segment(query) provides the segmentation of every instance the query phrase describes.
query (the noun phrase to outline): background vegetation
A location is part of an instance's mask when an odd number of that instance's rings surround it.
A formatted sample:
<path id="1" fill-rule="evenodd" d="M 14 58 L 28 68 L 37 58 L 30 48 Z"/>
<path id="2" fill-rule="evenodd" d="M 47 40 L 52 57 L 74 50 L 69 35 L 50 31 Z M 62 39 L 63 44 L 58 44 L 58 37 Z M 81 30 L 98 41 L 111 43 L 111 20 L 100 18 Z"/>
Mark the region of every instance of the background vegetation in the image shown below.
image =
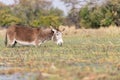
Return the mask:
<path id="1" fill-rule="evenodd" d="M 66 14 L 65 16 L 63 11 L 59 9 L 54 7 L 52 4 L 53 1 L 51 0 L 30 0 L 14 0 L 15 3 L 11 5 L 6 5 L 2 3 L 0 3 L 0 17 L 1 15 L 0 21 L 0 25 L 3 26 L 7 26 L 13 24 L 22 24 L 31 26 L 35 27 L 44 26 L 48 26 L 53 25 L 54 27 L 58 27 L 61 25 L 69 25 L 67 26 L 75 25 L 76 28 L 82 28 L 80 27 L 89 28 L 98 28 L 102 26 L 105 27 L 107 27 L 111 25 L 115 25 L 119 26 L 120 24 L 120 1 L 118 0 L 97 0 L 73 0 L 61 0 L 66 6 L 67 10 L 69 8 L 67 16 Z"/>
<path id="2" fill-rule="evenodd" d="M 61 21 L 60 21 L 63 15 L 63 11 L 60 10 L 60 9 L 52 7 L 52 2 L 50 1 L 44 0 L 40 1 L 42 0 L 20 0 L 18 3 L 16 0 L 15 4 L 11 5 L 6 5 L 1 3 L 0 8 L 0 17 L 1 15 L 0 21 L 0 25 L 3 26 L 7 26 L 13 24 L 20 24 L 27 25 L 35 27 L 42 26 L 48 26 L 52 25 L 57 27 L 58 26 L 61 24 Z"/>

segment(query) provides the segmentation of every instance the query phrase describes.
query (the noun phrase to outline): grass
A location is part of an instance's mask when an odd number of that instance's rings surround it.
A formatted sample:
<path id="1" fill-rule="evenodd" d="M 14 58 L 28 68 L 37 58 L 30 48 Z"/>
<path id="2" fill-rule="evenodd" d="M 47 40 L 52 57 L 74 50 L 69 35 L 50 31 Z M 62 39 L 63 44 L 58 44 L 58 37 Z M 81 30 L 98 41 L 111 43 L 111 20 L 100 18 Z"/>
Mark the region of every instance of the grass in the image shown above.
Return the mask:
<path id="1" fill-rule="evenodd" d="M 10 69 L 0 69 L 0 74 L 13 74 L 18 72 L 21 73 L 37 72 L 40 73 L 45 80 L 119 80 L 120 78 L 120 73 L 119 75 L 120 67 L 120 38 L 119 31 L 114 32 L 114 31 L 119 29 L 115 28 L 113 32 L 111 28 L 110 29 L 86 30 L 81 30 L 77 31 L 74 35 L 64 35 L 64 45 L 61 47 L 57 46 L 56 44 L 51 41 L 48 42 L 44 44 L 39 47 L 29 46 L 22 46 L 18 45 L 14 48 L 7 48 L 4 46 L 4 42 L 3 38 L 0 38 L 0 66 L 6 67 L 10 67 Z M 42 78 L 38 76 L 39 77 L 34 80 L 38 80 Z"/>

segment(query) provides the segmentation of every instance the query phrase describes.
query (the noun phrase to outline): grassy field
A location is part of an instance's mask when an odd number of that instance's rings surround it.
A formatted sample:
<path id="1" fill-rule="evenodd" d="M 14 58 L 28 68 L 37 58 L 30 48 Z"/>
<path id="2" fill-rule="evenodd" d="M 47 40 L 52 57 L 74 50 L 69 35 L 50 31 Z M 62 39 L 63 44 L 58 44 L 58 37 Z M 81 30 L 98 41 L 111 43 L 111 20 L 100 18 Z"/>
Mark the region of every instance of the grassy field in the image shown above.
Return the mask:
<path id="1" fill-rule="evenodd" d="M 51 41 L 48 42 L 44 44 L 39 47 L 29 46 L 25 46 L 17 45 L 16 47 L 12 48 L 6 48 L 4 45 L 4 40 L 2 36 L 0 39 L 0 75 L 12 75 L 16 73 L 22 74 L 23 76 L 24 77 L 29 75 L 25 75 L 25 73 L 32 73 L 34 77 L 29 77 L 25 79 L 28 80 L 76 80 L 120 80 L 120 29 L 112 27 L 112 28 L 107 29 L 103 28 L 99 29 L 88 29 L 72 30 L 67 29 L 63 36 L 64 42 L 63 46 L 61 47 L 57 46 L 56 44 Z M 18 78 L 20 79 L 15 79 L 18 80 L 22 80 L 22 78 Z"/>

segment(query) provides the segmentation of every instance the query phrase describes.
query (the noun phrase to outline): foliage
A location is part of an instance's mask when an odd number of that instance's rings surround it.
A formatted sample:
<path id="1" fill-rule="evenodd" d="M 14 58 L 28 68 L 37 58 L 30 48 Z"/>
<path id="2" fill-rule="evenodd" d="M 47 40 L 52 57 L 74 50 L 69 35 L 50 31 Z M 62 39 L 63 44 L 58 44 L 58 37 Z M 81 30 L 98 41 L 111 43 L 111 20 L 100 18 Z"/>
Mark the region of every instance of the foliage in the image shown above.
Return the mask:
<path id="1" fill-rule="evenodd" d="M 108 10 L 106 10 L 105 13 L 103 11 L 103 16 L 104 16 L 101 21 L 101 26 L 108 26 L 112 24 L 113 18 L 112 13 Z"/>
<path id="2" fill-rule="evenodd" d="M 9 8 L 7 7 L 3 8 L 5 9 L 0 9 L 0 17 L 1 15 L 0 22 L 1 26 L 5 26 L 8 25 L 21 23 L 21 19 L 18 19 L 20 18 L 13 16 L 15 15 L 10 14 L 11 12 Z"/>
<path id="3" fill-rule="evenodd" d="M 13 24 L 21 24 L 36 27 L 41 26 L 45 26 L 49 27 L 51 25 L 54 27 L 58 27 L 62 24 L 63 25 L 69 25 L 67 26 L 75 25 L 77 29 L 78 28 L 84 27 L 85 28 L 98 28 L 102 26 L 105 27 L 107 27 L 111 25 L 115 25 L 120 26 L 120 1 L 118 0 L 113 1 L 111 0 L 104 1 L 100 2 L 99 0 L 86 0 L 82 1 L 76 0 L 60 0 L 63 1 L 67 8 L 70 8 L 68 15 L 63 17 L 63 11 L 59 9 L 52 6 L 52 0 L 15 0 L 15 4 L 11 5 L 7 5 L 0 3 L 0 17 L 1 15 L 0 21 L 0 25 L 3 26 L 7 26 Z M 84 5 L 81 3 L 85 3 Z"/>
<path id="4" fill-rule="evenodd" d="M 5 5 L 5 6 L 0 8 L 0 15 L 2 18 L 0 20 L 0 25 L 3 26 L 14 24 L 21 24 L 35 27 L 42 26 L 50 26 L 50 24 L 54 24 L 52 25 L 55 26 L 59 27 L 60 23 L 61 24 L 60 20 L 63 15 L 63 11 L 57 8 L 52 7 L 52 5 L 51 1 L 46 1 L 48 0 L 43 1 L 39 0 L 20 0 L 19 2 L 12 5 Z"/>
<path id="5" fill-rule="evenodd" d="M 82 2 L 86 3 L 85 5 L 78 9 L 77 10 L 76 5 L 79 6 L 77 5 L 81 3 L 81 1 L 80 2 L 77 0 L 74 1 L 76 2 L 69 0 L 61 0 L 67 5 L 71 4 L 72 7 L 68 14 L 67 19 L 71 20 L 72 21 L 69 23 L 68 24 L 68 25 L 71 24 L 71 22 L 77 27 L 79 24 L 80 27 L 89 28 L 98 28 L 102 26 L 106 27 L 111 25 L 115 25 L 119 26 L 120 24 L 120 2 L 119 0 L 111 1 L 113 0 L 101 1 L 101 2 L 98 0 L 94 0 L 86 1 L 88 0 L 82 1 Z M 76 25 L 77 23 L 77 26 Z"/>
<path id="6" fill-rule="evenodd" d="M 80 22 L 81 26 L 85 26 L 83 27 L 88 28 L 90 24 L 89 13 L 90 15 L 88 8 L 89 7 L 85 7 L 81 9 L 79 13 L 81 19 Z"/>
<path id="7" fill-rule="evenodd" d="M 97 5 L 90 8 L 88 5 L 80 9 L 79 15 L 81 19 L 80 21 L 80 25 L 86 28 L 92 27 L 93 28 L 98 28 L 102 26 L 107 27 L 105 26 L 109 26 L 117 23 L 115 22 L 119 20 L 119 9 L 120 5 L 115 4 L 114 6 L 114 3 L 113 3 L 109 0 L 111 2 L 108 2 L 104 5 Z"/>
<path id="8" fill-rule="evenodd" d="M 40 18 L 40 25 L 43 26 L 47 26 L 51 25 L 55 27 L 60 27 L 58 26 L 62 23 L 60 23 L 60 18 L 57 16 L 43 16 L 41 17 Z"/>

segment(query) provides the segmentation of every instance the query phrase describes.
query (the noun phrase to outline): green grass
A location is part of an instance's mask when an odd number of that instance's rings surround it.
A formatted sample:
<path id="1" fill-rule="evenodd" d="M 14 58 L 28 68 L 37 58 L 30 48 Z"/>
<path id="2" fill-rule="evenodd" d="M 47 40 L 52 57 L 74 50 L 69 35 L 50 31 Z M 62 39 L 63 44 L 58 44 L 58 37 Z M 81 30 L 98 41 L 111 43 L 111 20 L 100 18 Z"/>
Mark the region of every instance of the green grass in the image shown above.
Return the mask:
<path id="1" fill-rule="evenodd" d="M 91 80 L 89 79 L 94 80 L 92 79 L 99 80 L 119 80 L 120 78 L 119 69 L 120 71 L 120 35 L 110 36 L 111 35 L 105 36 L 88 36 L 73 35 L 69 36 L 64 36 L 64 43 L 62 47 L 57 46 L 56 44 L 51 41 L 48 42 L 38 47 L 30 46 L 24 46 L 16 45 L 16 47 L 12 48 L 6 48 L 4 45 L 4 41 L 1 37 L 0 42 L 0 60 L 1 66 L 7 66 L 15 68 L 15 67 L 19 67 L 23 69 L 25 73 L 26 72 L 39 71 L 45 73 L 52 74 L 48 77 L 44 79 L 47 80 Z M 52 64 L 54 64 L 54 67 L 58 69 L 51 68 Z"/>

